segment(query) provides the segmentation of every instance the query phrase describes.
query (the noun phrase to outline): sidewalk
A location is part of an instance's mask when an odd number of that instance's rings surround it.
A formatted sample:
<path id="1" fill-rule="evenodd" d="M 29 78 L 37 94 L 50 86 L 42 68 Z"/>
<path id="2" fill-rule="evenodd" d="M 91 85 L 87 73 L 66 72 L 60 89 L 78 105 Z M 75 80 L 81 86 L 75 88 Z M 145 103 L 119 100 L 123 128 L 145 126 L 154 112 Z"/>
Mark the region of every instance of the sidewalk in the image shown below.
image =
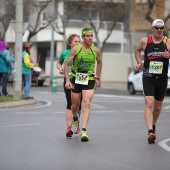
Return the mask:
<path id="1" fill-rule="evenodd" d="M 33 99 L 29 100 L 23 100 L 11 102 L 0 102 L 0 108 L 9 108 L 22 106 L 27 105 L 32 105 L 37 103 L 37 100 Z"/>
<path id="2" fill-rule="evenodd" d="M 104 84 L 106 85 L 104 86 L 108 88 L 98 88 L 95 90 L 95 94 L 104 94 L 121 95 L 128 95 L 128 91 L 122 88 L 123 87 L 119 85 L 115 88 L 114 89 L 109 87 L 108 84 Z M 3 108 L 7 108 L 18 107 L 28 105 L 32 105 L 37 104 L 38 101 L 35 99 L 31 99 L 29 100 L 23 100 L 12 102 L 0 102 L 0 109 Z M 37 91 L 41 91 L 43 87 L 44 88 L 48 91 L 51 91 L 51 86 L 41 87 L 31 86 L 33 87 L 31 87 L 33 91 L 35 90 Z M 62 85 L 58 85 L 57 88 L 57 92 L 64 92 L 63 86 Z M 13 88 L 12 86 L 8 86 L 9 93 L 12 94 L 13 92 Z"/>

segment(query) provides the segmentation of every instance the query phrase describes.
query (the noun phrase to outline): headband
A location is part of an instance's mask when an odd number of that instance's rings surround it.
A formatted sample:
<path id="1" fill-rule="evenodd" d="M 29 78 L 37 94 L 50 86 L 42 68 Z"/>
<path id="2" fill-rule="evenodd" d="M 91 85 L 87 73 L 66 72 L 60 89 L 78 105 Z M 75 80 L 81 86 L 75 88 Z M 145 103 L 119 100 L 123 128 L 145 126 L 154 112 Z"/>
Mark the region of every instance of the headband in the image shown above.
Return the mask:
<path id="1" fill-rule="evenodd" d="M 85 34 L 93 32 L 94 31 L 90 28 L 85 28 L 80 32 L 82 32 L 82 36 L 86 35 Z"/>

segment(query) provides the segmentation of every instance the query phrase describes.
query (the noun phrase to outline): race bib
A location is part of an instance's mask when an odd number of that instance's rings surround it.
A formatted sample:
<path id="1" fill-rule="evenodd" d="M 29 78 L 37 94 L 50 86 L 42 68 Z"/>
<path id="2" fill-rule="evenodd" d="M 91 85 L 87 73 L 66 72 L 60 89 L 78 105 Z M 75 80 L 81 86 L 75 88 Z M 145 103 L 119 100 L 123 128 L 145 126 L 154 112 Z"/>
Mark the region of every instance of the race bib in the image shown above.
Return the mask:
<path id="1" fill-rule="evenodd" d="M 85 73 L 76 73 L 75 83 L 77 84 L 88 85 L 89 75 Z"/>
<path id="2" fill-rule="evenodd" d="M 149 73 L 156 74 L 162 74 L 163 66 L 163 62 L 161 62 L 151 61 L 150 64 L 149 69 Z"/>

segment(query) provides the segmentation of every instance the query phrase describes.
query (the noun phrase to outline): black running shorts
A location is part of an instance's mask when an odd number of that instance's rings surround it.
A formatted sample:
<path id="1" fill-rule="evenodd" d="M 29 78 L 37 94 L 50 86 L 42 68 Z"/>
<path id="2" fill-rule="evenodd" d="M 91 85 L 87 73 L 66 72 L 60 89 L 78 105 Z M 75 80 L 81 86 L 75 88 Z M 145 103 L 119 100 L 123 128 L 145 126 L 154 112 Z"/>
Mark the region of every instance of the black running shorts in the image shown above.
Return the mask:
<path id="1" fill-rule="evenodd" d="M 84 85 L 78 84 L 75 83 L 75 78 L 73 77 L 71 81 L 72 85 L 72 92 L 75 93 L 81 93 L 83 89 L 84 90 L 88 90 L 95 89 L 96 88 L 96 84 L 95 80 L 90 80 L 88 81 L 88 85 Z"/>
<path id="2" fill-rule="evenodd" d="M 66 81 L 65 77 L 64 79 L 63 86 L 66 98 L 67 102 L 66 109 L 71 110 L 71 104 L 72 106 L 71 97 L 71 89 L 66 89 L 65 87 Z M 82 96 L 81 97 L 81 102 L 80 100 L 79 110 L 81 110 Z"/>
<path id="3" fill-rule="evenodd" d="M 164 99 L 165 94 L 166 94 L 168 79 L 167 77 L 150 77 L 143 75 L 143 87 L 144 95 L 147 96 L 154 96 L 155 99 L 159 101 L 163 101 Z"/>

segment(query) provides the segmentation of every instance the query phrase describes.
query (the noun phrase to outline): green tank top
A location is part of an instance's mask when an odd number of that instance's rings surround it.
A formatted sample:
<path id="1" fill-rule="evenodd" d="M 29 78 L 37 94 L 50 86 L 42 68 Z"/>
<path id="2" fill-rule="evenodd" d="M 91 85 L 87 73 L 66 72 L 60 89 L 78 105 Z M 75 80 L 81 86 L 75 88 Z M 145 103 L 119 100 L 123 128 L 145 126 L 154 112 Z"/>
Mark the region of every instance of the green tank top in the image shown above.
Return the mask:
<path id="1" fill-rule="evenodd" d="M 76 50 L 76 54 L 73 60 L 72 74 L 75 78 L 75 74 L 76 72 L 83 73 L 87 73 L 89 76 L 90 77 L 89 80 L 94 80 L 93 75 L 95 67 L 96 59 L 96 55 L 97 57 L 96 52 L 94 46 L 94 45 L 93 43 L 88 51 L 83 50 L 81 44 L 79 43 L 77 48 Z"/>

